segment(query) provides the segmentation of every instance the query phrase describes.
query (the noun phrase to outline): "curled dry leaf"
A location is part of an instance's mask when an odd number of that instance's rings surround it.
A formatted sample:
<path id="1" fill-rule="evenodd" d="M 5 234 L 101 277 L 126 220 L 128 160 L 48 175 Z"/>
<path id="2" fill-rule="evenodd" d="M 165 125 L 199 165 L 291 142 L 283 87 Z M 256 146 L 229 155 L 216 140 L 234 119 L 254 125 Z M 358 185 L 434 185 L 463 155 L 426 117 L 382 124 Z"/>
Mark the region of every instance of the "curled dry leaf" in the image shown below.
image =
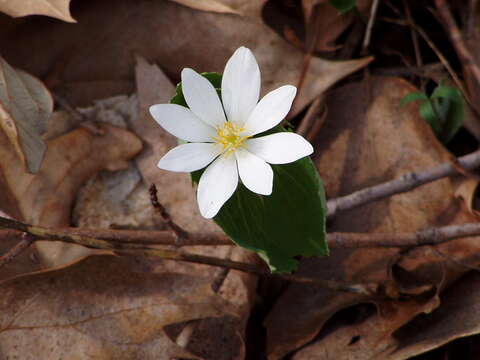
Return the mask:
<path id="1" fill-rule="evenodd" d="M 49 92 L 39 80 L 23 71 L 13 68 L 0 56 L 0 127 L 6 134 L 21 163 L 23 163 L 27 170 L 32 173 L 36 173 L 40 168 L 44 154 L 46 150 L 46 145 L 41 137 L 47 130 L 48 121 L 53 111 L 53 100 Z"/>
<path id="2" fill-rule="evenodd" d="M 71 16 L 69 9 L 70 0 L 48 0 L 28 1 L 8 0 L 0 2 L 0 11 L 14 17 L 20 17 L 30 15 L 44 15 L 56 18 L 68 22 L 76 22 Z"/>
<path id="3" fill-rule="evenodd" d="M 269 359 L 277 359 L 307 343 L 312 343 L 295 353 L 295 360 L 327 359 L 329 354 L 336 353 L 338 359 L 357 358 L 361 359 L 384 358 L 393 353 L 400 341 L 391 335 L 421 313 L 429 313 L 440 304 L 436 294 L 448 286 L 467 270 L 447 257 L 475 264 L 472 254 L 479 254 L 478 237 L 452 241 L 435 247 L 421 247 L 399 253 L 397 249 L 370 249 L 334 250 L 328 259 L 305 259 L 301 265 L 299 275 L 336 279 L 340 281 L 390 281 L 398 293 L 412 297 L 409 302 L 394 301 L 378 304 L 379 313 L 360 324 L 347 325 L 338 329 L 328 328 L 314 341 L 328 319 L 340 310 L 356 304 L 378 300 L 352 294 L 341 294 L 322 289 L 313 289 L 298 285 L 291 285 L 278 301 L 266 319 Z M 315 142 L 316 146 L 315 160 L 326 186 L 327 196 L 333 197 L 347 194 L 364 187 L 387 181 L 408 172 L 432 167 L 450 159 L 450 155 L 437 140 L 429 127 L 419 116 L 414 106 L 399 107 L 400 99 L 416 89 L 404 80 L 393 78 L 371 78 L 371 92 L 365 83 L 349 84 L 333 92 L 327 99 L 328 113 L 326 121 Z M 455 183 L 450 179 L 445 179 L 344 213 L 332 221 L 330 231 L 365 232 L 411 232 L 421 228 L 474 221 L 472 216 L 455 196 Z M 438 251 L 446 254 L 447 258 L 440 256 Z"/>
<path id="4" fill-rule="evenodd" d="M 16 278 L 0 284 L 0 357 L 30 359 L 34 360 L 90 358 L 110 360 L 135 359 L 213 359 L 189 351 L 182 347 L 178 331 L 172 331 L 171 327 L 177 324 L 182 328 L 186 322 L 202 319 L 207 319 L 221 323 L 239 321 L 232 313 L 230 304 L 212 291 L 209 281 L 197 275 L 166 273 L 140 273 L 133 271 L 127 259 L 108 256 L 93 256 L 68 268 Z M 225 332 L 221 336 L 228 339 L 228 343 L 242 342 L 236 332 Z M 236 353 L 229 353 L 229 359 L 237 358 Z"/>
<path id="5" fill-rule="evenodd" d="M 0 132 L 0 186 L 2 190 L 0 194 L 2 209 L 16 218 L 21 219 L 28 223 L 57 227 L 70 226 L 70 209 L 80 186 L 94 174 L 103 169 L 115 170 L 125 168 L 127 164 L 126 160 L 132 157 L 141 150 L 141 142 L 136 136 L 126 130 L 103 124 L 104 135 L 98 136 L 83 128 L 78 129 L 48 141 L 48 147 L 42 168 L 36 175 L 26 173 L 18 164 L 18 160 L 5 135 Z M 31 261 L 31 267 L 25 269 L 21 272 L 27 272 L 47 267 L 58 266 L 72 262 L 89 253 L 89 250 L 79 246 L 59 243 L 38 242 L 41 264 Z M 0 278 L 13 275 L 6 269 L 1 269 Z"/>
<path id="6" fill-rule="evenodd" d="M 60 23 L 40 23 L 36 21 L 9 27 L 8 33 L 0 31 L 0 47 L 8 60 L 35 74 L 49 74 L 57 80 L 57 90 L 74 106 L 83 106 L 97 99 L 132 91 L 132 85 L 124 79 L 133 79 L 134 54 L 139 53 L 152 61 L 156 61 L 166 73 L 177 82 L 182 68 L 190 67 L 200 72 L 209 71 L 222 72 L 227 60 L 237 48 L 243 45 L 252 49 L 260 65 L 262 73 L 262 89 L 264 93 L 286 84 L 297 85 L 304 61 L 303 53 L 289 44 L 262 22 L 259 11 L 265 1 L 240 1 L 232 7 L 250 15 L 240 16 L 200 11 L 176 4 L 170 1 L 159 1 L 142 0 L 136 1 L 118 0 L 113 7 L 110 1 L 100 0 L 95 2 L 95 6 L 85 6 L 78 10 L 78 25 L 72 26 Z M 295 114 L 338 80 L 367 65 L 373 59 L 365 58 L 341 62 L 335 62 L 313 57 L 305 79 L 303 89 L 297 98 Z M 56 48 L 44 46 L 53 41 Z M 33 59 L 29 54 L 39 54 Z"/>

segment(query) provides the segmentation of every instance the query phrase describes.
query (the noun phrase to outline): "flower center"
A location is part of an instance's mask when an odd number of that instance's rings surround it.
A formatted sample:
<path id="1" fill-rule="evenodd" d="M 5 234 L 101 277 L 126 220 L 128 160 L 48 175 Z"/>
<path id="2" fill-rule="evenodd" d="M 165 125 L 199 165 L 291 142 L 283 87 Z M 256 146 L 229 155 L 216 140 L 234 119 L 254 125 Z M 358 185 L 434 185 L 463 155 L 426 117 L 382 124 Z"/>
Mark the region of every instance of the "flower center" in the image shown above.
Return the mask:
<path id="1" fill-rule="evenodd" d="M 237 149 L 243 145 L 244 141 L 248 139 L 251 136 L 242 136 L 244 128 L 238 126 L 231 122 L 228 121 L 223 124 L 223 127 L 217 128 L 217 136 L 212 139 L 217 143 L 223 146 L 223 151 L 229 154 L 233 153 Z"/>

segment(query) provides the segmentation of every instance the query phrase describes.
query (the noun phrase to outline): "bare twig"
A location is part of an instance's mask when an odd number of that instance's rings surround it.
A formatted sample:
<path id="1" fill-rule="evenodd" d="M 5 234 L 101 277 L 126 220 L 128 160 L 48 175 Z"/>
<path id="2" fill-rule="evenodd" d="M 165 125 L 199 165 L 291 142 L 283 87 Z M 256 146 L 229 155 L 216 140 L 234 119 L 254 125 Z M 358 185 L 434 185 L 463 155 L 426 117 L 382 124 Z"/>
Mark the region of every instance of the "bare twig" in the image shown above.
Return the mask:
<path id="1" fill-rule="evenodd" d="M 426 32 L 418 25 L 408 21 L 404 22 L 405 21 L 389 19 L 388 22 L 393 22 L 400 25 L 404 25 L 412 27 L 423 39 L 436 55 L 447 71 L 451 77 L 453 81 L 457 87 L 461 92 L 465 100 L 468 104 L 477 117 L 480 117 L 480 111 L 477 106 L 472 100 L 469 94 L 460 79 L 455 72 L 447 59 L 440 50 L 430 38 Z M 400 16 L 402 16 L 401 12 L 394 6 L 389 2 L 385 2 L 394 12 Z M 478 131 L 472 128 L 472 132 L 478 137 Z M 468 123 L 464 124 L 468 126 Z"/>
<path id="2" fill-rule="evenodd" d="M 105 240 L 114 243 L 126 243 L 146 245 L 164 245 L 177 246 L 176 239 L 176 235 L 169 231 L 157 231 L 114 229 L 94 229 L 72 228 L 59 228 L 53 233 L 49 233 L 48 230 L 43 230 L 42 234 L 51 238 L 65 234 L 69 236 L 77 236 L 85 238 L 95 238 Z M 233 245 L 233 243 L 226 235 L 216 232 L 207 232 L 205 233 L 192 233 L 182 242 L 181 246 L 206 246 Z M 23 230 L 19 229 L 18 230 L 0 229 L 0 241 L 7 239 L 11 240 L 16 239 L 21 240 Z M 2 219 L 0 219 L 0 228 L 2 228 Z"/>
<path id="3" fill-rule="evenodd" d="M 395 194 L 404 193 L 422 185 L 449 176 L 458 174 L 457 165 L 467 170 L 472 170 L 480 166 L 480 150 L 454 160 L 458 165 L 451 162 L 445 163 L 425 171 L 414 172 L 405 174 L 398 178 L 381 184 L 365 188 L 348 195 L 331 199 L 327 203 L 328 213 L 328 217 L 333 217 L 340 212 L 360 206 L 370 202 L 386 198 Z"/>
<path id="4" fill-rule="evenodd" d="M 370 43 L 371 35 L 376 16 L 377 11 L 379 3 L 379 0 L 373 0 L 371 7 L 370 14 L 367 25 L 364 38 L 362 45 L 362 52 L 367 53 L 368 49 Z"/>
<path id="5" fill-rule="evenodd" d="M 450 37 L 452 43 L 464 67 L 467 71 L 469 73 L 475 78 L 477 84 L 480 84 L 480 70 L 464 41 L 460 31 L 451 13 L 445 0 L 435 0 L 435 4 L 439 15 L 441 19 L 446 31 Z"/>
<path id="6" fill-rule="evenodd" d="M 89 236 L 84 236 L 70 233 L 64 229 L 53 229 L 29 225 L 18 221 L 0 217 L 0 228 L 15 229 L 28 234 L 35 240 L 60 241 L 81 245 L 89 248 L 111 250 L 119 254 L 137 256 L 153 256 L 168 260 L 187 262 L 237 270 L 262 276 L 275 277 L 287 281 L 302 283 L 338 291 L 351 292 L 379 296 L 383 296 L 383 284 L 369 283 L 356 283 L 338 282 L 331 280 L 325 280 L 314 278 L 301 277 L 294 275 L 283 274 L 281 275 L 271 274 L 266 268 L 247 263 L 207 256 L 188 253 L 183 252 L 177 249 L 173 250 L 164 248 L 156 248 L 130 242 L 116 242 Z M 122 232 L 125 230 L 114 230 L 117 232 Z"/>
<path id="7" fill-rule="evenodd" d="M 168 228 L 175 234 L 176 238 L 176 245 L 181 246 L 189 237 L 189 233 L 182 228 L 177 224 L 175 223 L 168 212 L 165 208 L 158 200 L 157 194 L 157 190 L 155 184 L 151 184 L 150 189 L 149 187 L 150 198 L 152 205 L 157 213 L 161 216 L 165 223 Z"/>
<path id="8" fill-rule="evenodd" d="M 440 227 L 433 227 L 409 233 L 395 233 L 391 234 L 385 233 L 370 233 L 366 234 L 356 233 L 329 233 L 327 236 L 329 248 L 351 248 L 374 247 L 393 247 L 404 248 L 428 245 L 435 245 L 446 242 L 451 240 L 460 238 L 480 235 L 480 223 L 468 223 L 466 224 L 455 225 Z"/>
<path id="9" fill-rule="evenodd" d="M 411 28 L 410 26 L 410 31 L 415 54 L 416 64 L 417 68 L 423 66 L 423 62 L 419 44 L 418 39 L 418 35 L 412 26 Z M 409 4 L 407 0 L 403 1 L 406 17 L 408 22 L 412 24 L 414 24 L 414 20 L 412 15 L 411 12 Z M 420 87 L 422 91 L 425 91 L 425 82 L 424 78 L 420 78 Z"/>
<path id="10" fill-rule="evenodd" d="M 0 257 L 0 268 L 6 265 L 12 261 L 31 245 L 35 241 L 35 237 L 26 233 L 23 233 L 22 240 Z"/>

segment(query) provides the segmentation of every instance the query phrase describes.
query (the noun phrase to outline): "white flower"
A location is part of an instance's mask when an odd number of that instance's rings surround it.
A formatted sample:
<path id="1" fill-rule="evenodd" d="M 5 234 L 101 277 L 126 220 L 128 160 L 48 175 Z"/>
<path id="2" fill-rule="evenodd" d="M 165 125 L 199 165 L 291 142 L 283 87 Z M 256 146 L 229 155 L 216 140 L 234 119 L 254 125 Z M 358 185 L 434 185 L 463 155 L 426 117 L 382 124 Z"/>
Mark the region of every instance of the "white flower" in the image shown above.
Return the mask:
<path id="1" fill-rule="evenodd" d="M 154 119 L 168 132 L 181 139 L 190 142 L 178 146 L 168 152 L 158 163 L 158 168 L 179 172 L 192 172 L 208 166 L 200 178 L 197 191 L 197 198 L 201 214 L 206 218 L 213 218 L 223 205 L 232 195 L 237 187 L 239 178 L 248 189 L 261 195 L 271 195 L 273 183 L 273 172 L 270 164 L 283 164 L 293 162 L 312 153 L 314 148 L 300 135 L 284 132 L 254 138 L 253 136 L 270 129 L 279 124 L 289 112 L 297 89 L 290 85 L 283 86 L 269 93 L 259 101 L 260 87 L 260 71 L 255 58 L 250 50 L 244 47 L 239 47 L 227 63 L 223 75 L 221 87 L 222 103 L 212 83 L 191 69 L 185 68 L 181 75 L 183 93 L 189 108 L 173 104 L 158 104 L 150 107 L 150 112 Z"/>

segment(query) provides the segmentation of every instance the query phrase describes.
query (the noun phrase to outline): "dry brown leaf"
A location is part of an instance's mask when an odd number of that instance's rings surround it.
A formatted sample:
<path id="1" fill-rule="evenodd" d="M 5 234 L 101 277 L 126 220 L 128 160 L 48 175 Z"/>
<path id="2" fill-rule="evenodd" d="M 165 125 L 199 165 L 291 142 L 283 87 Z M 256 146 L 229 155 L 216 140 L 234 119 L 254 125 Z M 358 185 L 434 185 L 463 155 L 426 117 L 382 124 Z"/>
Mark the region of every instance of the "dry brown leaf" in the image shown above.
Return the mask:
<path id="1" fill-rule="evenodd" d="M 327 99 L 328 115 L 316 142 L 315 160 L 325 183 L 328 197 L 343 195 L 367 186 L 383 182 L 410 171 L 423 170 L 450 159 L 450 155 L 436 139 L 428 125 L 420 118 L 415 107 L 399 107 L 400 100 L 407 94 L 417 90 L 404 80 L 393 78 L 373 78 L 371 92 L 365 83 L 350 84 L 333 92 Z M 307 259 L 302 262 L 299 274 L 343 281 L 380 281 L 389 279 L 391 266 L 399 292 L 415 296 L 425 295 L 452 282 L 467 270 L 441 257 L 428 247 L 420 247 L 400 255 L 396 249 L 382 249 L 334 250 L 328 259 Z M 445 179 L 421 187 L 414 190 L 343 213 L 332 222 L 330 231 L 367 232 L 407 232 L 430 226 L 467 222 L 473 219 L 459 204 L 454 195 L 455 188 L 451 180 Z M 276 359 L 314 339 L 327 320 L 339 310 L 355 304 L 373 301 L 367 297 L 308 288 L 300 285 L 292 285 L 279 300 L 266 320 L 269 358 Z M 338 355 L 339 360 L 355 353 L 376 354 L 383 344 L 390 346 L 389 351 L 394 351 L 396 342 L 389 338 L 394 330 L 409 321 L 415 314 L 432 309 L 432 304 L 420 303 L 406 312 L 401 303 L 396 304 L 392 302 L 391 306 L 398 315 L 393 317 L 377 316 L 370 327 L 378 330 L 358 343 L 344 349 L 345 356 Z M 332 331 L 329 337 L 314 342 L 299 353 L 295 359 L 327 359 L 327 355 L 347 345 L 340 333 L 355 334 L 355 329 Z M 478 252 L 478 240 L 470 238 L 453 241 L 435 248 L 462 261 Z M 373 99 L 369 106 L 369 93 Z M 363 350 L 356 353 L 355 346 Z M 383 343 L 378 344 L 379 339 L 384 339 Z"/>
<path id="2" fill-rule="evenodd" d="M 307 26 L 307 41 L 314 41 L 315 43 L 311 45 L 314 52 L 326 52 L 336 50 L 340 45 L 335 43 L 340 36 L 352 25 L 355 19 L 355 15 L 351 11 L 347 13 L 341 14 L 331 5 L 326 0 L 302 0 L 302 4 Z M 372 0 L 360 0 L 356 2 L 356 6 L 359 12 L 367 16 Z"/>
<path id="3" fill-rule="evenodd" d="M 0 45 L 5 57 L 19 66 L 35 74 L 48 74 L 57 79 L 57 90 L 74 106 L 87 106 L 100 93 L 105 97 L 132 90 L 125 79 L 133 79 L 134 53 L 140 53 L 151 61 L 157 61 L 163 70 L 175 81 L 179 80 L 181 70 L 185 67 L 191 67 L 200 72 L 207 71 L 222 72 L 226 62 L 236 48 L 243 45 L 251 48 L 258 60 L 262 73 L 262 89 L 264 93 L 284 84 L 297 84 L 303 65 L 303 53 L 289 44 L 261 21 L 260 15 L 236 16 L 195 10 L 164 0 L 153 1 L 145 0 L 136 1 L 118 0 L 112 8 L 110 0 L 96 1 L 95 6 L 86 6 L 78 10 L 78 25 L 72 26 L 60 23 L 41 23 L 34 21 L 14 27 L 10 26 L 8 32 L 0 33 Z M 367 65 L 372 59 L 366 58 L 344 62 L 334 62 L 314 57 L 307 73 L 303 89 L 296 102 L 296 113 L 338 80 Z M 247 13 L 257 11 L 264 2 L 242 1 L 231 7 Z M 55 42 L 55 47 L 45 47 L 46 43 Z M 33 59 L 29 54 L 39 54 Z M 116 83 L 118 87 L 112 88 L 112 83 Z M 90 94 L 90 99 L 86 98 L 84 94 Z M 86 83 L 91 85 L 87 90 Z"/>
<path id="4" fill-rule="evenodd" d="M 3 129 L 14 149 L 20 161 L 30 173 L 36 173 L 40 168 L 46 148 L 46 145 L 41 137 L 47 130 L 48 122 L 53 110 L 53 100 L 49 92 L 39 80 L 23 71 L 13 68 L 0 56 L 0 131 Z"/>
<path id="5" fill-rule="evenodd" d="M 28 1 L 8 0 L 0 2 L 0 12 L 3 12 L 13 17 L 20 17 L 30 15 L 44 15 L 59 19 L 68 22 L 75 22 L 75 19 L 72 18 L 69 9 L 70 0 L 44 0 Z"/>
<path id="6" fill-rule="evenodd" d="M 0 132 L 0 177 L 2 190 L 0 194 L 2 209 L 13 216 L 29 223 L 55 227 L 62 227 L 70 225 L 70 209 L 80 186 L 94 174 L 103 169 L 115 170 L 125 168 L 127 164 L 126 160 L 132 157 L 141 150 L 141 143 L 139 139 L 128 131 L 110 126 L 103 125 L 105 133 L 102 137 L 94 135 L 85 129 L 78 129 L 56 138 L 48 141 L 48 149 L 46 153 L 42 169 L 35 175 L 26 173 L 18 164 L 17 158 L 4 134 Z M 89 250 L 79 246 L 58 243 L 38 242 L 42 264 L 31 261 L 31 268 L 26 268 L 23 272 L 31 271 L 47 267 L 63 265 L 75 260 L 87 254 Z M 7 267 L 2 269 L 0 279 L 12 275 Z"/>
<path id="7" fill-rule="evenodd" d="M 128 260 L 109 256 L 93 256 L 68 268 L 14 279 L 0 284 L 0 358 L 14 358 L 42 360 L 61 359 L 79 359 L 90 358 L 110 360 L 135 359 L 170 359 L 174 358 L 199 359 L 223 359 L 227 357 L 204 357 L 200 353 L 194 354 L 182 347 L 177 335 L 166 331 L 166 327 L 200 319 L 217 320 L 217 324 L 239 321 L 231 311 L 231 305 L 212 291 L 209 280 L 196 275 L 161 273 L 154 274 L 139 273 L 132 270 Z M 238 333 L 225 331 L 221 336 L 227 339 L 225 351 L 229 359 L 235 359 L 240 346 L 227 348 L 228 344 L 241 343 Z"/>
<path id="8" fill-rule="evenodd" d="M 422 316 L 416 319 L 406 326 L 398 331 L 395 335 L 398 344 L 396 350 L 384 359 L 388 360 L 401 360 L 408 359 L 414 356 L 441 346 L 455 339 L 480 333 L 480 277 L 478 272 L 471 272 L 451 287 L 442 295 L 441 300 L 442 306 L 428 316 Z"/>
<path id="9" fill-rule="evenodd" d="M 219 13 L 223 13 L 240 14 L 240 13 L 231 7 L 225 4 L 221 1 L 211 0 L 169 0 L 177 3 L 194 9 Z"/>

